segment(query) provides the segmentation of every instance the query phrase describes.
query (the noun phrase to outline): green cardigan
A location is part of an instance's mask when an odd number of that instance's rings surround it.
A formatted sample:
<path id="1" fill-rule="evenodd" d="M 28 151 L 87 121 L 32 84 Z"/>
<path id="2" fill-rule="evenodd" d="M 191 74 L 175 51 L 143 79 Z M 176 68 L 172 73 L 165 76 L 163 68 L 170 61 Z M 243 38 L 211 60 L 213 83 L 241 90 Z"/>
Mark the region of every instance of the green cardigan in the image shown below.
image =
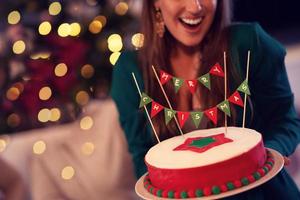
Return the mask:
<path id="1" fill-rule="evenodd" d="M 293 100 L 293 94 L 290 88 L 285 68 L 284 59 L 286 53 L 284 48 L 275 40 L 268 35 L 257 23 L 253 24 L 235 24 L 230 27 L 230 52 L 235 65 L 238 69 L 243 77 L 245 77 L 247 53 L 251 49 L 251 61 L 249 73 L 249 86 L 251 90 L 251 98 L 253 103 L 254 111 L 253 121 L 248 120 L 246 126 L 262 133 L 265 146 L 277 150 L 283 155 L 288 156 L 293 153 L 300 139 L 300 122 L 295 111 Z M 137 52 L 123 52 L 113 70 L 113 77 L 111 91 L 111 95 L 117 106 L 120 115 L 119 117 L 121 125 L 125 133 L 129 149 L 134 163 L 136 176 L 140 177 L 147 171 L 144 161 L 144 157 L 147 151 L 156 143 L 149 125 L 147 125 L 147 120 L 143 110 L 138 109 L 140 98 L 131 74 L 133 71 L 142 90 L 144 86 L 142 75 L 137 62 Z M 227 199 L 300 199 L 299 191 L 293 181 L 284 169 L 282 172 L 270 181 L 260 187 Z M 240 127 L 242 119 L 242 108 L 238 112 L 238 124 Z M 252 118 L 248 112 L 248 119 Z"/>

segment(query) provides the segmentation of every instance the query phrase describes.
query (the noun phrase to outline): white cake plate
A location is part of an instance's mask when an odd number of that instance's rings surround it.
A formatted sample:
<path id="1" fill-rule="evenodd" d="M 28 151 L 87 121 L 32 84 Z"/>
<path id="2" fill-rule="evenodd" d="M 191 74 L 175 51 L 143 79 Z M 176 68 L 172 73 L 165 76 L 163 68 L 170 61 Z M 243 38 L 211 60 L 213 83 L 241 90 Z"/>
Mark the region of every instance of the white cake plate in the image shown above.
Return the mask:
<path id="1" fill-rule="evenodd" d="M 284 163 L 284 161 L 283 157 L 280 153 L 275 150 L 267 148 L 270 153 L 271 153 L 274 160 L 274 164 L 271 170 L 264 176 L 254 182 L 240 188 L 235 189 L 230 191 L 220 193 L 220 194 L 201 197 L 195 198 L 186 198 L 189 200 L 203 200 L 218 199 L 238 194 L 254 188 L 270 180 L 271 179 L 280 172 L 283 167 Z M 144 179 L 147 174 L 146 172 L 139 180 L 138 180 L 135 186 L 135 190 L 138 196 L 146 200 L 176 200 L 175 198 L 171 199 L 167 198 L 158 197 L 148 192 L 144 187 L 143 183 Z"/>

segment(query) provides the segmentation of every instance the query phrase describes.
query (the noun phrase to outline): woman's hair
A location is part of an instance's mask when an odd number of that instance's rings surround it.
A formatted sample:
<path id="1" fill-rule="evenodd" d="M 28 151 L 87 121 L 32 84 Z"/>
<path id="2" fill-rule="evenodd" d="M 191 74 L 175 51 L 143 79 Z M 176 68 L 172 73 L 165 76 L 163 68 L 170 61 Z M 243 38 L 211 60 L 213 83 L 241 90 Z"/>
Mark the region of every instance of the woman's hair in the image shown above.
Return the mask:
<path id="1" fill-rule="evenodd" d="M 171 67 L 170 60 L 171 53 L 170 50 L 174 48 L 174 44 L 176 44 L 176 40 L 166 28 L 163 38 L 160 38 L 155 31 L 155 25 L 156 21 L 155 16 L 155 9 L 154 4 L 155 0 L 145 0 L 143 6 L 141 24 L 142 32 L 144 35 L 144 44 L 143 48 L 139 50 L 139 65 L 143 73 L 143 77 L 147 94 L 157 102 L 167 107 L 169 107 L 165 99 L 153 72 L 151 66 L 154 65 L 157 71 L 162 70 L 166 71 L 167 73 L 174 74 Z M 208 32 L 203 40 L 199 49 L 201 52 L 201 66 L 198 71 L 199 76 L 206 74 L 214 64 L 218 62 L 223 66 L 223 52 L 225 51 L 229 53 L 228 44 L 229 37 L 228 28 L 231 21 L 231 17 L 230 0 L 218 0 L 214 20 Z M 224 100 L 224 79 L 219 77 L 215 77 L 211 76 L 211 91 L 204 87 L 199 86 L 200 99 L 201 105 L 204 110 L 216 105 Z M 167 126 L 166 127 L 163 112 L 161 112 L 157 117 L 153 118 L 155 126 L 159 133 L 162 139 L 170 137 L 178 134 L 174 121 Z M 169 82 L 164 87 L 174 109 L 176 109 L 178 102 L 178 97 L 175 93 L 174 86 Z M 231 66 L 230 56 L 227 56 L 227 75 L 229 84 L 234 84 L 238 77 L 236 70 Z M 219 127 L 224 125 L 223 115 L 219 115 L 218 123 Z M 229 123 L 233 123 L 235 120 L 234 113 Z M 192 110 L 192 100 L 189 103 L 189 109 Z M 212 127 L 214 125 L 209 122 L 208 126 Z M 229 88 L 227 94 L 231 94 Z"/>

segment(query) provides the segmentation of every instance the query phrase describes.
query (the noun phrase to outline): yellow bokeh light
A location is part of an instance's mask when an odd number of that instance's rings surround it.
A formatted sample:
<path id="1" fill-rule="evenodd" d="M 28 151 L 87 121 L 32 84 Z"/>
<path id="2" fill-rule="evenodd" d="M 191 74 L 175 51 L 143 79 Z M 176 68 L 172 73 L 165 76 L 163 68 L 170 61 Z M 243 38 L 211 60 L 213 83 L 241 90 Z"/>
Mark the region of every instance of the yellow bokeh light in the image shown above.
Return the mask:
<path id="1" fill-rule="evenodd" d="M 50 87 L 44 87 L 40 89 L 39 94 L 39 98 L 42 100 L 47 100 L 51 97 L 52 93 L 52 91 Z"/>
<path id="2" fill-rule="evenodd" d="M 13 11 L 11 12 L 10 12 L 7 18 L 9 24 L 16 24 L 20 21 L 21 17 L 20 13 L 17 11 Z"/>
<path id="3" fill-rule="evenodd" d="M 62 37 L 68 37 L 66 36 L 70 35 L 71 29 L 70 25 L 67 23 L 63 23 L 59 26 L 58 31 L 58 35 Z"/>
<path id="4" fill-rule="evenodd" d="M 68 70 L 67 65 L 65 63 L 61 63 L 59 64 L 55 67 L 55 71 L 54 71 L 56 76 L 61 77 L 65 76 Z"/>
<path id="5" fill-rule="evenodd" d="M 88 130 L 92 128 L 93 124 L 93 119 L 89 116 L 85 116 L 87 117 L 83 117 L 80 121 L 80 128 L 83 130 Z"/>
<path id="6" fill-rule="evenodd" d="M 89 96 L 87 92 L 85 91 L 79 91 L 76 95 L 76 102 L 80 105 L 82 106 L 87 104 L 89 100 Z"/>
<path id="7" fill-rule="evenodd" d="M 54 108 L 50 110 L 51 115 L 50 120 L 50 121 L 55 122 L 59 120 L 61 116 L 61 113 L 59 109 L 58 108 Z"/>
<path id="8" fill-rule="evenodd" d="M 22 93 L 24 89 L 24 87 L 23 83 L 19 82 L 17 82 L 13 84 L 13 88 L 14 87 L 18 89 L 20 93 Z"/>
<path id="9" fill-rule="evenodd" d="M 139 48 L 143 47 L 144 39 L 144 35 L 140 33 L 137 33 L 133 35 L 131 41 L 134 47 L 138 49 Z"/>
<path id="10" fill-rule="evenodd" d="M 94 144 L 90 142 L 88 142 L 84 143 L 81 147 L 81 152 L 86 155 L 90 155 L 94 152 L 95 146 Z"/>
<path id="11" fill-rule="evenodd" d="M 82 77 L 87 78 L 85 79 L 91 78 L 94 74 L 95 71 L 93 66 L 89 64 L 84 65 L 81 69 L 81 73 Z"/>
<path id="12" fill-rule="evenodd" d="M 48 59 L 50 57 L 51 53 L 49 52 L 41 52 L 33 54 L 30 56 L 30 58 L 35 60 L 40 59 Z"/>
<path id="13" fill-rule="evenodd" d="M 122 39 L 120 35 L 116 34 L 111 34 L 113 35 L 110 35 L 107 41 L 108 41 L 108 47 L 111 52 L 116 52 L 121 51 L 121 50 L 123 47 Z"/>
<path id="14" fill-rule="evenodd" d="M 62 6 L 61 6 L 60 2 L 54 2 L 52 3 L 51 3 L 48 10 L 50 15 L 58 15 L 61 11 Z"/>
<path id="15" fill-rule="evenodd" d="M 13 52 L 16 54 L 22 54 L 25 50 L 26 46 L 24 42 L 25 41 L 19 40 L 15 42 L 14 41 L 13 48 Z"/>
<path id="16" fill-rule="evenodd" d="M 101 22 L 97 20 L 93 20 L 89 25 L 89 31 L 94 34 L 95 34 L 99 33 L 102 29 L 103 26 Z"/>
<path id="17" fill-rule="evenodd" d="M 71 28 L 70 35 L 73 36 L 78 36 L 79 35 L 81 31 L 81 27 L 79 23 L 73 23 L 71 24 L 70 25 L 70 30 Z"/>
<path id="18" fill-rule="evenodd" d="M 51 24 L 49 23 L 51 22 L 45 21 L 43 22 L 39 25 L 39 26 L 38 30 L 41 35 L 45 35 L 49 34 L 52 28 Z"/>
<path id="19" fill-rule="evenodd" d="M 127 13 L 128 9 L 128 4 L 125 2 L 120 2 L 115 6 L 115 10 L 116 14 L 121 15 L 125 15 Z"/>
<path id="20" fill-rule="evenodd" d="M 17 100 L 20 94 L 20 92 L 18 88 L 16 87 L 12 87 L 8 89 L 6 93 L 6 95 L 7 99 L 13 101 Z"/>
<path id="21" fill-rule="evenodd" d="M 120 52 L 115 52 L 111 54 L 109 59 L 111 64 L 114 65 L 116 64 L 114 63 L 116 63 L 118 59 L 121 54 Z"/>
<path id="22" fill-rule="evenodd" d="M 13 113 L 9 115 L 7 119 L 7 122 L 8 126 L 15 128 L 16 127 L 20 125 L 21 121 L 21 119 L 19 115 L 15 113 Z"/>
<path id="23" fill-rule="evenodd" d="M 74 168 L 70 166 L 66 166 L 66 168 L 65 166 L 61 172 L 61 175 L 62 179 L 67 180 L 68 180 L 72 179 L 75 174 L 75 172 Z"/>
<path id="24" fill-rule="evenodd" d="M 4 151 L 6 149 L 7 145 L 7 141 L 4 139 L 0 138 L 0 153 Z"/>
<path id="25" fill-rule="evenodd" d="M 38 119 L 40 122 L 44 122 L 44 123 L 49 121 L 51 117 L 51 113 L 49 109 L 43 108 L 45 109 L 41 109 L 38 114 Z"/>
<path id="26" fill-rule="evenodd" d="M 107 22 L 107 18 L 105 16 L 101 15 L 97 16 L 93 19 L 100 22 L 101 22 L 102 27 L 104 27 L 105 26 Z"/>
<path id="27" fill-rule="evenodd" d="M 36 142 L 35 142 L 33 146 L 33 153 L 39 155 L 43 154 L 45 152 L 46 148 L 46 143 L 44 141 L 40 140 Z"/>

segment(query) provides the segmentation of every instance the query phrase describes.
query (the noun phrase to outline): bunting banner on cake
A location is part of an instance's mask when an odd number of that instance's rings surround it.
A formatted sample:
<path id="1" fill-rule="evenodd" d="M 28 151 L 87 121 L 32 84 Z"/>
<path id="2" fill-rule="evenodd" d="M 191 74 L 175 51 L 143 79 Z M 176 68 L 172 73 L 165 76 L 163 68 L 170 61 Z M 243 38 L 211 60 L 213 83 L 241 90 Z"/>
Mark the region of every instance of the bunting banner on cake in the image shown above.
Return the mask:
<path id="1" fill-rule="evenodd" d="M 185 112 L 177 111 L 178 120 L 181 128 L 182 128 L 189 117 L 190 113 L 189 112 Z"/>
<path id="2" fill-rule="evenodd" d="M 247 80 L 245 80 L 238 88 L 237 90 L 244 93 L 248 95 L 251 95 L 250 92 Z"/>
<path id="3" fill-rule="evenodd" d="M 143 92 L 141 98 L 139 108 L 140 108 L 150 103 L 152 100 L 148 95 Z"/>
<path id="4" fill-rule="evenodd" d="M 226 100 L 217 105 L 218 108 L 222 111 L 228 116 L 231 117 L 231 114 L 229 102 L 230 101 Z"/>
<path id="5" fill-rule="evenodd" d="M 158 103 L 154 101 L 152 101 L 151 112 L 151 118 L 152 118 L 158 114 L 164 107 Z"/>
<path id="6" fill-rule="evenodd" d="M 243 107 L 244 105 L 243 101 L 238 91 L 236 91 L 229 97 L 228 101 L 232 103 L 240 106 Z"/>
<path id="7" fill-rule="evenodd" d="M 175 88 L 175 92 L 177 93 L 178 91 L 182 86 L 184 82 L 185 82 L 189 89 L 192 94 L 194 94 L 196 90 L 198 83 L 200 83 L 210 90 L 211 90 L 211 82 L 210 75 L 216 75 L 214 76 L 224 77 L 224 73 L 222 67 L 219 63 L 217 63 L 213 66 L 212 66 L 209 72 L 209 73 L 203 75 L 195 79 L 190 80 L 186 80 L 173 76 L 166 72 L 162 70 L 160 70 L 160 78 L 159 78 L 162 85 L 166 84 L 166 83 L 172 79 L 173 80 L 173 84 Z"/>
<path id="8" fill-rule="evenodd" d="M 212 107 L 214 108 L 211 108 L 207 110 L 204 111 L 205 114 L 216 126 L 217 122 L 217 107 Z"/>
<path id="9" fill-rule="evenodd" d="M 196 128 L 198 128 L 203 116 L 203 112 L 191 112 L 190 114 L 194 123 Z"/>
<path id="10" fill-rule="evenodd" d="M 176 111 L 166 108 L 164 108 L 165 120 L 165 121 L 166 126 L 175 115 L 176 113 Z"/>

